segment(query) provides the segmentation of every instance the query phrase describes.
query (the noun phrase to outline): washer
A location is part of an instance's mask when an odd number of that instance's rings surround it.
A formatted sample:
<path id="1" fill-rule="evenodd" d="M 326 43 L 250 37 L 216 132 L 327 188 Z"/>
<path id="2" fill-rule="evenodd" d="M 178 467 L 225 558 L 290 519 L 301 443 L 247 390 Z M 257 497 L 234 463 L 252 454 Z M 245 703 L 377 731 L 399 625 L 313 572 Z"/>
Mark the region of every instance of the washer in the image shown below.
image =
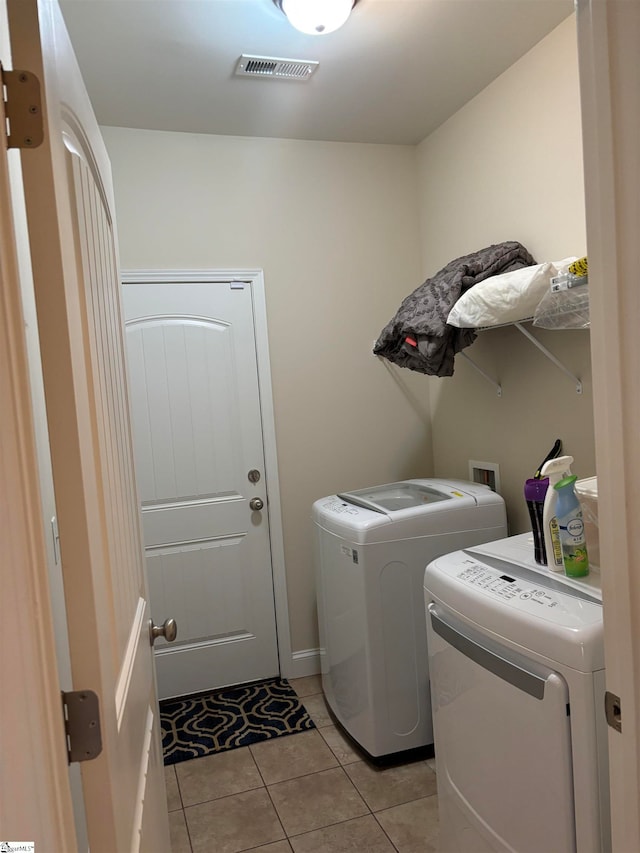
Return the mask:
<path id="1" fill-rule="evenodd" d="M 602 603 L 598 573 L 579 581 L 552 574 L 534 564 L 532 534 L 526 534 L 445 555 L 428 564 L 424 581 L 440 816 L 441 850 L 459 853 L 538 853 L 542 851 L 594 853 L 611 850 L 610 831 Z"/>
<path id="2" fill-rule="evenodd" d="M 373 758 L 433 744 L 429 691 L 422 580 L 427 563 L 439 554 L 506 535 L 506 517 L 503 499 L 484 485 L 454 480 L 421 479 L 399 482 L 323 498 L 312 505 L 315 534 L 315 563 L 323 692 L 334 715 L 350 736 Z"/>

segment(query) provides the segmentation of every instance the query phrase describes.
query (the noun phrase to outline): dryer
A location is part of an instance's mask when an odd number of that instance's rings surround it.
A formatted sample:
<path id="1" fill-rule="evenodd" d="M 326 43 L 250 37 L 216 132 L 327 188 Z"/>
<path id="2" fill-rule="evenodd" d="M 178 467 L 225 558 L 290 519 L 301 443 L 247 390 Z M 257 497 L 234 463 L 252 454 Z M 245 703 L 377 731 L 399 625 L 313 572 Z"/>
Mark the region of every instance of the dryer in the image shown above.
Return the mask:
<path id="1" fill-rule="evenodd" d="M 460 853 L 541 853 L 600 853 L 611 850 L 610 830 L 602 603 L 597 573 L 579 581 L 549 572 L 535 564 L 531 533 L 441 556 L 428 565 L 424 581 L 440 817 L 440 849 Z"/>
<path id="2" fill-rule="evenodd" d="M 328 496 L 314 503 L 312 513 L 315 533 L 314 552 L 323 692 L 330 708 L 340 725 L 373 758 L 433 744 L 429 691 L 423 582 L 426 564 L 440 554 L 507 535 L 504 500 L 484 485 L 456 480 L 421 479 L 398 482 L 356 491 Z"/>

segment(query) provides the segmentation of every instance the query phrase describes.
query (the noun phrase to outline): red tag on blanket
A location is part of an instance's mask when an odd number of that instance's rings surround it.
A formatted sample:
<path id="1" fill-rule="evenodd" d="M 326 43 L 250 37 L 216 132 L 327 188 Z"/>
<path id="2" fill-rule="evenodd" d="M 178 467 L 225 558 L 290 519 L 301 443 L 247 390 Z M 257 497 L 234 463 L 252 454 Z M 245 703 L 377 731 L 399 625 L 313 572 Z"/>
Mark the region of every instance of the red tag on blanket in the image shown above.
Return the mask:
<path id="1" fill-rule="evenodd" d="M 404 341 L 414 347 L 417 347 L 417 342 L 412 338 L 407 336 Z"/>

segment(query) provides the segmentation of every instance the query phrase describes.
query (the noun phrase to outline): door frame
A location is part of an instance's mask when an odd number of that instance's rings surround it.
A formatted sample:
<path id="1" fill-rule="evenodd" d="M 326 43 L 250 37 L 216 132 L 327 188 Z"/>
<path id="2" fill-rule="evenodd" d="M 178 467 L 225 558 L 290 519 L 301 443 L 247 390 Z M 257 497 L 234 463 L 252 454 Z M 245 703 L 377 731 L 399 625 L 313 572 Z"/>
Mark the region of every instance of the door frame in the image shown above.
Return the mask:
<path id="1" fill-rule="evenodd" d="M 280 674 L 284 679 L 295 676 L 292 657 L 280 493 L 276 443 L 276 436 L 267 323 L 266 296 L 263 270 L 259 269 L 171 270 L 146 269 L 136 270 L 122 269 L 121 274 L 122 284 L 139 283 L 218 283 L 243 282 L 251 287 L 256 348 L 258 383 L 265 465 L 265 481 L 267 493 L 267 500 L 278 654 Z"/>
<path id="2" fill-rule="evenodd" d="M 638 802 L 638 781 L 640 777 L 640 730 L 637 723 L 640 704 L 640 661 L 636 653 L 640 632 L 640 592 L 637 581 L 637 520 L 640 513 L 640 446 L 637 440 L 637 426 L 640 415 L 640 384 L 636 373 L 640 357 L 640 341 L 638 337 L 637 243 L 640 226 L 639 186 L 640 164 L 640 115 L 637 108 L 640 75 L 636 50 L 640 36 L 640 5 L 622 0 L 577 0 L 577 25 L 582 115 L 587 238 L 589 262 L 594 413 L 599 499 L 599 517 L 604 615 L 606 686 L 621 699 L 622 730 L 608 729 L 613 850 L 640 850 L 640 810 Z"/>

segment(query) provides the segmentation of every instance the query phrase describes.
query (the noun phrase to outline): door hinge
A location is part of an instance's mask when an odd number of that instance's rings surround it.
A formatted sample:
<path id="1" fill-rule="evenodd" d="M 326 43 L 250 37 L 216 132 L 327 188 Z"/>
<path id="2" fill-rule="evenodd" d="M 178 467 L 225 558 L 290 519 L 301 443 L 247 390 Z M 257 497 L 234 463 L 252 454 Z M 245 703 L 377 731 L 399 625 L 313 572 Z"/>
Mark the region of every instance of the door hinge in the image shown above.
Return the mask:
<path id="1" fill-rule="evenodd" d="M 2 84 L 2 93 L 5 106 L 5 115 L 6 123 L 5 132 L 7 148 L 35 148 L 43 142 L 44 136 L 40 82 L 36 75 L 29 71 L 21 70 L 8 71 L 0 65 L 0 73 Z"/>
<path id="2" fill-rule="evenodd" d="M 619 697 L 609 691 L 606 691 L 605 696 L 605 714 L 608 725 L 618 732 L 622 731 L 621 701 Z"/>
<path id="3" fill-rule="evenodd" d="M 62 697 L 69 763 L 91 760 L 97 757 L 102 751 L 102 744 L 98 695 L 90 690 L 75 691 L 63 692 Z"/>

